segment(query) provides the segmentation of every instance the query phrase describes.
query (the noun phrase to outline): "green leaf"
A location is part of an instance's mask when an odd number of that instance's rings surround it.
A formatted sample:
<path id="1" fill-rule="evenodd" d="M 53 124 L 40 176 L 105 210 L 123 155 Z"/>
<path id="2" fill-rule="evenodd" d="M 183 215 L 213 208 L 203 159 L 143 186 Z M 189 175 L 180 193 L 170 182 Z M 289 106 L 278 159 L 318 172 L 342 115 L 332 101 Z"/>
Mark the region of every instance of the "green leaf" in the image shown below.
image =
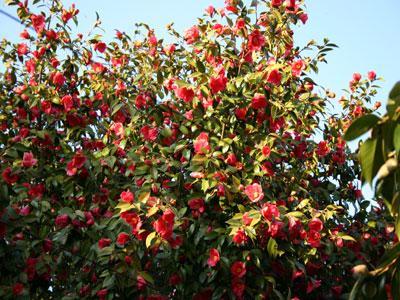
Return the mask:
<path id="1" fill-rule="evenodd" d="M 396 151 L 399 152 L 400 152 L 400 124 L 397 124 L 394 131 L 393 139 L 393 143 Z"/>
<path id="2" fill-rule="evenodd" d="M 353 122 L 347 130 L 344 136 L 344 139 L 348 141 L 354 140 L 363 134 L 367 132 L 379 122 L 380 118 L 373 114 L 367 114 L 353 121 Z"/>
<path id="3" fill-rule="evenodd" d="M 122 213 L 131 209 L 134 207 L 132 204 L 125 202 L 120 202 L 115 208 L 120 210 L 120 213 Z"/>
<path id="4" fill-rule="evenodd" d="M 368 139 L 361 145 L 359 155 L 360 160 L 362 168 L 362 174 L 365 181 L 372 185 L 373 180 L 380 167 L 383 163 L 382 146 L 381 148 L 382 142 L 381 138 Z"/>
<path id="5" fill-rule="evenodd" d="M 267 250 L 269 255 L 273 258 L 275 258 L 280 254 L 278 249 L 278 245 L 274 238 L 270 238 L 267 245 Z"/>
<path id="6" fill-rule="evenodd" d="M 400 81 L 395 84 L 395 85 L 392 89 L 389 95 L 389 97 L 387 105 L 387 109 L 389 117 L 392 118 L 394 115 L 396 110 L 400 105 Z"/>

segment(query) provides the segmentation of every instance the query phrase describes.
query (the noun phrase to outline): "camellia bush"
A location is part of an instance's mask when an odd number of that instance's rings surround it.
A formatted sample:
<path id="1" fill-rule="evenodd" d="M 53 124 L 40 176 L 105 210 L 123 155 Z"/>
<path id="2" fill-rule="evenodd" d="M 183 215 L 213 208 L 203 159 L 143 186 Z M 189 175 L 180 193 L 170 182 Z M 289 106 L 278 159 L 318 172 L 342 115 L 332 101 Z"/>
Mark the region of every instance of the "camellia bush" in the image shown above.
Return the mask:
<path id="1" fill-rule="evenodd" d="M 312 41 L 302 49 L 294 45 L 294 29 L 307 21 L 303 1 L 281 0 L 247 2 L 230 0 L 220 9 L 209 6 L 203 17 L 182 35 L 168 25 L 171 43 L 163 42 L 148 25 L 138 24 L 133 37 L 117 30 L 114 41 L 104 41 L 99 33 L 99 18 L 88 34 L 82 35 L 76 26 L 79 10 L 73 6 L 65 8 L 59 0 L 24 2 L 9 0 L 25 27 L 17 43 L 3 40 L 0 46 L 1 67 L 0 95 L 0 298 L 5 299 L 114 299 L 344 299 L 348 296 L 360 272 L 353 266 L 362 264 L 375 266 L 387 247 L 397 242 L 390 214 L 380 202 L 372 203 L 364 199 L 359 189 L 361 176 L 357 157 L 347 146 L 342 136 L 354 118 L 372 111 L 378 106 L 368 108 L 376 91 L 376 75 L 371 71 L 365 79 L 357 72 L 353 77 L 348 95 L 340 100 L 343 110 L 331 111 L 335 95 L 319 86 L 311 77 L 335 45 L 326 40 L 320 45 Z M 362 296 L 374 298 L 378 292 L 364 289 Z"/>

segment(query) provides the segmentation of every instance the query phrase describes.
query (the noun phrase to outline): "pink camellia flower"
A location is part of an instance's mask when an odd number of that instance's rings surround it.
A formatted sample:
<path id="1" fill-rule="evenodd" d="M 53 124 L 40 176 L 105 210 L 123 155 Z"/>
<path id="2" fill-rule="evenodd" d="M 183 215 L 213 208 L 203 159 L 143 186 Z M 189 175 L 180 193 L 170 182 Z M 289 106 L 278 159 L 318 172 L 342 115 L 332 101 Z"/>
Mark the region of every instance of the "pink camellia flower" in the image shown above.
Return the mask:
<path id="1" fill-rule="evenodd" d="M 216 265 L 220 260 L 220 255 L 217 249 L 213 248 L 209 250 L 209 257 L 207 261 L 207 264 L 211 267 L 215 267 Z"/>
<path id="2" fill-rule="evenodd" d="M 23 156 L 22 165 L 24 167 L 28 168 L 33 166 L 37 164 L 37 159 L 35 159 L 33 153 L 31 152 L 25 152 Z"/>
<path id="3" fill-rule="evenodd" d="M 170 239 L 173 233 L 174 219 L 175 216 L 172 210 L 167 209 L 160 218 L 153 223 L 153 227 L 156 231 L 161 237 L 167 240 Z"/>
<path id="4" fill-rule="evenodd" d="M 263 193 L 261 185 L 257 183 L 253 183 L 253 184 L 246 186 L 245 190 L 245 194 L 249 197 L 250 201 L 255 202 L 257 202 L 263 199 L 264 197 L 264 193 Z"/>
<path id="5" fill-rule="evenodd" d="M 188 44 L 192 44 L 198 40 L 199 36 L 200 35 L 199 30 L 197 26 L 192 26 L 192 27 L 186 30 L 184 34 L 184 38 L 187 43 Z"/>
<path id="6" fill-rule="evenodd" d="M 368 75 L 368 79 L 371 81 L 375 80 L 376 79 L 376 75 L 375 71 L 369 71 L 367 77 Z"/>
<path id="7" fill-rule="evenodd" d="M 210 151 L 209 138 L 208 133 L 205 132 L 201 132 L 198 137 L 194 140 L 193 144 L 195 153 L 200 154 L 204 154 L 209 151 Z"/>
<path id="8" fill-rule="evenodd" d="M 246 267 L 245 263 L 240 261 L 237 261 L 233 263 L 230 269 L 231 273 L 234 278 L 242 278 L 246 273 Z"/>
<path id="9" fill-rule="evenodd" d="M 248 47 L 250 51 L 258 51 L 262 49 L 262 48 L 265 44 L 265 38 L 261 32 L 257 29 L 256 28 L 249 36 L 248 43 Z"/>
<path id="10" fill-rule="evenodd" d="M 77 153 L 67 165 L 67 175 L 70 176 L 74 176 L 80 168 L 82 168 L 87 159 L 82 153 Z"/>
<path id="11" fill-rule="evenodd" d="M 296 77 L 299 77 L 304 69 L 305 69 L 305 65 L 304 61 L 300 59 L 292 63 L 291 67 L 292 69 L 292 75 Z"/>
<path id="12" fill-rule="evenodd" d="M 277 218 L 281 215 L 280 214 L 279 210 L 276 204 L 268 203 L 266 203 L 261 210 L 261 213 L 265 219 L 266 219 L 272 222 L 273 218 Z"/>
<path id="13" fill-rule="evenodd" d="M 267 82 L 277 86 L 281 84 L 282 76 L 282 74 L 278 71 L 280 70 L 274 69 L 268 73 L 267 78 L 266 77 Z"/>
<path id="14" fill-rule="evenodd" d="M 164 52 L 168 55 L 170 55 L 174 53 L 176 49 L 176 48 L 175 44 L 169 44 L 171 45 L 166 45 L 168 46 L 164 47 Z"/>
<path id="15" fill-rule="evenodd" d="M 205 11 L 206 11 L 207 14 L 211 17 L 215 14 L 215 10 L 214 6 L 211 6 L 211 5 L 207 7 Z"/>
<path id="16" fill-rule="evenodd" d="M 265 95 L 257 93 L 255 95 L 252 100 L 251 107 L 254 109 L 263 109 L 267 107 L 267 101 Z"/>
<path id="17" fill-rule="evenodd" d="M 123 246 L 128 242 L 130 237 L 128 233 L 122 232 L 117 236 L 117 238 L 116 243 L 121 246 Z"/>
<path id="18" fill-rule="evenodd" d="M 129 190 L 121 192 L 120 197 L 122 201 L 128 203 L 132 203 L 134 200 L 134 194 L 130 191 Z"/>
<path id="19" fill-rule="evenodd" d="M 192 101 L 195 95 L 193 89 L 186 87 L 177 87 L 175 90 L 175 94 L 177 98 L 181 99 L 185 102 L 187 103 Z"/>

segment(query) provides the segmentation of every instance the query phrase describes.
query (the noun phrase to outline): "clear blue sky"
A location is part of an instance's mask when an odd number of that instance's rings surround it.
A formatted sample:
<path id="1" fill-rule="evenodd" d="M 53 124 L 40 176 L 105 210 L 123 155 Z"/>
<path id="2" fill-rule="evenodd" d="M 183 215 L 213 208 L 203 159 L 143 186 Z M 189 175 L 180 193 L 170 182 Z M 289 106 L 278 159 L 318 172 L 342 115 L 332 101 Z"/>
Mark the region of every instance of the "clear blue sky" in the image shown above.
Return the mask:
<path id="1" fill-rule="evenodd" d="M 400 16 L 400 0 L 306 0 L 309 22 L 305 25 L 295 29 L 296 45 L 304 45 L 311 39 L 321 41 L 325 36 L 340 47 L 328 55 L 328 64 L 321 66 L 319 74 L 312 77 L 321 85 L 334 91 L 340 96 L 342 88 L 347 88 L 353 72 L 359 72 L 364 74 L 370 70 L 375 70 L 378 75 L 385 78 L 377 98 L 384 103 L 390 89 L 396 81 L 400 80 Z M 116 29 L 127 32 L 133 32 L 133 23 L 144 22 L 155 28 L 158 36 L 163 37 L 165 25 L 174 21 L 176 30 L 181 32 L 196 22 L 196 18 L 201 16 L 205 8 L 209 5 L 217 7 L 223 6 L 223 0 L 197 0 L 193 1 L 183 0 L 129 0 L 81 0 L 71 1 L 64 0 L 65 5 L 69 7 L 72 2 L 80 9 L 79 19 L 81 32 L 86 33 L 95 19 L 95 10 L 99 13 L 103 23 L 102 27 L 108 30 L 104 34 L 106 40 L 110 40 Z M 4 37 L 13 40 L 22 29 L 18 24 L 0 14 L 0 38 Z M 14 15 L 14 9 L 7 7 L 1 2 L 0 8 Z"/>

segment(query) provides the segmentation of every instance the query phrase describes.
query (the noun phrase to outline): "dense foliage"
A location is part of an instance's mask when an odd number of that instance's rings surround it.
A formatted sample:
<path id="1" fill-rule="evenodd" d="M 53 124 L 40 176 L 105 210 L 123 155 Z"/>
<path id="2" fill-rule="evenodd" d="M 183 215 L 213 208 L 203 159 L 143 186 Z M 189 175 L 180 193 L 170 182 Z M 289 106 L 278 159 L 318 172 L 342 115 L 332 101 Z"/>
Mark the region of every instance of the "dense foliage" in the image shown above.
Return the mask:
<path id="1" fill-rule="evenodd" d="M 363 177 L 363 181 L 372 185 L 375 177 L 374 187 L 377 199 L 384 202 L 390 213 L 395 218 L 395 226 L 391 226 L 390 230 L 395 232 L 398 237 L 400 233 L 400 218 L 399 214 L 400 204 L 400 168 L 399 164 L 400 144 L 400 82 L 398 82 L 390 92 L 386 108 L 387 112 L 384 116 L 380 117 L 375 114 L 365 114 L 354 120 L 346 132 L 345 138 L 351 140 L 359 137 L 365 133 L 371 131 L 370 137 L 361 144 L 359 148 L 359 159 L 361 163 Z M 376 268 L 370 271 L 367 265 L 360 265 L 355 267 L 363 271 L 353 289 L 352 297 L 356 297 L 362 288 L 378 293 L 378 289 L 384 295 L 383 289 L 388 288 L 391 292 L 391 296 L 395 299 L 400 299 L 400 244 L 399 243 L 387 249 L 378 266 L 373 266 Z"/>
<path id="2" fill-rule="evenodd" d="M 65 9 L 60 1 L 32 1 L 40 6 L 9 0 L 9 4 L 16 5 L 19 18 L 27 27 L 18 43 L 3 41 L 0 46 L 0 56 L 3 62 L 0 91 L 0 295 L 4 300 L 17 297 L 68 299 L 88 298 L 167 299 L 337 299 L 346 297 L 354 284 L 353 265 L 364 264 L 375 266 L 387 247 L 397 239 L 388 221 L 390 216 L 382 206 L 364 200 L 359 189 L 360 170 L 356 157 L 345 144 L 342 135 L 353 119 L 375 109 L 367 107 L 375 93 L 376 75 L 371 71 L 365 79 L 354 73 L 348 96 L 341 99 L 343 111 L 332 113 L 327 107 L 336 95 L 318 86 L 310 77 L 334 45 L 327 40 L 321 45 L 311 42 L 303 48 L 295 47 L 293 28 L 307 21 L 302 1 L 282 0 L 244 2 L 229 0 L 222 9 L 208 7 L 205 15 L 182 35 L 169 26 L 174 43 L 167 44 L 146 25 L 138 25 L 135 39 L 119 31 L 114 40 L 106 43 L 98 33 L 99 19 L 86 37 L 72 28 L 79 11 L 73 6 Z M 368 289 L 363 296 L 374 296 Z"/>

